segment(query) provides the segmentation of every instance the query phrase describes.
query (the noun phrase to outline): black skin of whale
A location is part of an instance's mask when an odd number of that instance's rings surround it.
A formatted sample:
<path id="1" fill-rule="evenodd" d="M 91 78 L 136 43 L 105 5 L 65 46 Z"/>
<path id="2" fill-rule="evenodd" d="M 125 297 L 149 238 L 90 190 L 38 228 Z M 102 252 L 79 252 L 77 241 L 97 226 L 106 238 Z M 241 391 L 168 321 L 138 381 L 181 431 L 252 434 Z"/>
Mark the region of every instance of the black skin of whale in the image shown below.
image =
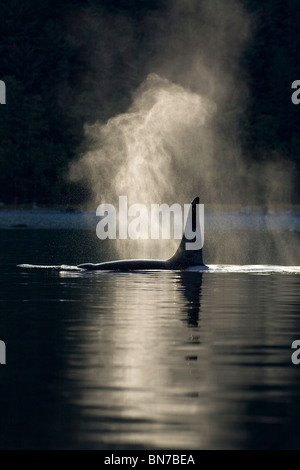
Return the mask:
<path id="1" fill-rule="evenodd" d="M 111 261 L 98 264 L 87 263 L 79 265 L 78 268 L 89 270 L 102 270 L 125 271 L 152 270 L 183 270 L 193 266 L 200 266 L 204 269 L 208 269 L 203 262 L 202 253 L 202 249 L 198 250 L 186 250 L 185 247 L 186 242 L 192 243 L 192 240 L 187 240 L 184 233 L 181 242 L 175 254 L 169 260 L 145 260 L 139 259 Z M 196 208 L 200 198 L 196 197 L 191 204 L 190 210 L 192 211 L 192 226 L 194 232 L 196 229 Z"/>

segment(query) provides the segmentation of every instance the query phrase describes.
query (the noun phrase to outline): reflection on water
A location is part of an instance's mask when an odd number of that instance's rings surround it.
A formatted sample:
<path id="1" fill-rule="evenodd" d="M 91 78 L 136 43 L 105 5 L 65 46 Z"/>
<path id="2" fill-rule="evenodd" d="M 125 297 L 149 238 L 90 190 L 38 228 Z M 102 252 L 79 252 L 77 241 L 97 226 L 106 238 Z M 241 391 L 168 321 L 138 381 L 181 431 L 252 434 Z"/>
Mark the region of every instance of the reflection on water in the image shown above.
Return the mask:
<path id="1" fill-rule="evenodd" d="M 194 449 L 227 448 L 300 448 L 299 367 L 291 363 L 291 343 L 300 337 L 299 307 L 300 299 L 300 277 L 297 273 L 264 275 L 254 272 L 196 272 L 86 273 L 25 270 L 16 269 L 8 260 L 21 257 L 14 240 L 11 244 L 6 240 L 6 262 L 1 274 L 0 295 L 0 338 L 7 344 L 7 366 L 0 367 L 0 448 L 90 448 L 105 449 L 144 448 Z"/>
<path id="2" fill-rule="evenodd" d="M 105 279 L 101 278 L 101 295 L 95 303 L 105 308 L 105 300 L 109 305 L 109 311 L 105 311 L 103 316 L 91 316 L 88 329 L 97 332 L 94 342 L 94 347 L 86 359 L 81 379 L 84 384 L 90 384 L 88 388 L 83 387 L 83 392 L 78 403 L 83 408 L 83 417 L 86 427 L 81 439 L 89 439 L 98 434 L 98 439 L 107 444 L 121 444 L 159 446 L 163 443 L 168 447 L 191 446 L 190 425 L 197 408 L 196 398 L 198 394 L 191 382 L 192 368 L 190 362 L 195 361 L 199 344 L 199 334 L 198 330 L 201 275 L 196 275 L 196 282 L 192 288 L 186 282 L 187 278 L 171 273 L 160 273 L 158 283 L 157 274 L 110 275 Z M 188 322 L 193 329 L 189 331 L 181 322 Z M 100 371 L 96 375 L 95 368 Z M 103 424 L 103 416 L 107 418 Z M 109 293 L 106 300 L 105 292 Z"/>

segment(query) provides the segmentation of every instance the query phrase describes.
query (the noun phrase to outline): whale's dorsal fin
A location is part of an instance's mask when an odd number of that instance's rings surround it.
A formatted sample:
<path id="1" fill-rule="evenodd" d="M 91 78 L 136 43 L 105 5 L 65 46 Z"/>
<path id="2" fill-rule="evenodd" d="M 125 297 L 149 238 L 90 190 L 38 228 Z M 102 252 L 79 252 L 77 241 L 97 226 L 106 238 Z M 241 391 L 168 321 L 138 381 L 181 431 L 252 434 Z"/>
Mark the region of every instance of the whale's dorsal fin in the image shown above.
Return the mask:
<path id="1" fill-rule="evenodd" d="M 202 250 L 202 244 L 200 249 L 192 250 L 194 249 L 188 249 L 196 240 L 196 235 L 194 239 L 188 239 L 186 236 L 187 229 L 187 225 L 186 225 L 180 245 L 175 253 L 168 261 L 170 263 L 176 268 L 183 268 L 189 266 L 199 266 L 204 265 L 203 261 Z M 189 212 L 186 224 L 192 223 L 192 231 L 196 233 L 200 234 L 200 221 L 198 216 L 197 218 L 197 207 L 200 201 L 198 196 L 192 202 L 190 206 Z"/>

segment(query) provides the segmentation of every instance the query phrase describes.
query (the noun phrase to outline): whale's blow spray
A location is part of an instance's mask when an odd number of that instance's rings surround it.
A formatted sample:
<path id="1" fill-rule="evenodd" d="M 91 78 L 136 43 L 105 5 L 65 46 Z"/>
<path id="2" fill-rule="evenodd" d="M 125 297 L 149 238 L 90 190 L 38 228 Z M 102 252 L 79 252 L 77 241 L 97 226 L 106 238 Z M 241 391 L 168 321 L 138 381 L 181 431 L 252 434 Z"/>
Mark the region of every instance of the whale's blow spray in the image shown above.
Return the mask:
<path id="1" fill-rule="evenodd" d="M 86 127 L 86 135 L 90 139 L 92 148 L 72 168 L 72 178 L 85 178 L 91 183 L 95 200 L 99 202 L 106 198 L 115 203 L 119 195 L 127 195 L 129 204 L 138 203 L 147 204 L 170 200 L 189 192 L 190 180 L 187 176 L 192 176 L 195 168 L 189 163 L 195 151 L 199 152 L 195 145 L 205 139 L 205 128 L 216 109 L 215 104 L 206 98 L 183 88 L 155 74 L 150 74 L 135 93 L 133 103 L 128 112 L 112 118 L 104 125 L 97 123 Z M 184 178 L 182 171 L 186 172 Z"/>
<path id="2" fill-rule="evenodd" d="M 250 98 L 247 87 L 247 77 L 241 65 L 241 57 L 251 37 L 251 19 L 239 0 L 196 0 L 172 1 L 166 12 L 151 14 L 145 20 L 145 29 L 153 35 L 149 38 L 156 48 L 151 61 L 146 64 L 143 71 L 144 78 L 132 97 L 132 102 L 127 112 L 114 116 L 104 123 L 100 121 L 85 127 L 88 149 L 70 168 L 71 180 L 85 182 L 91 190 L 95 207 L 103 202 L 117 204 L 119 196 L 128 196 L 128 204 L 139 203 L 149 205 L 153 203 L 188 203 L 196 194 L 200 194 L 202 203 L 234 203 L 242 205 L 259 204 L 266 208 L 269 202 L 280 202 L 283 196 L 286 203 L 292 190 L 291 172 L 288 167 L 275 162 L 271 165 L 258 162 L 251 164 L 243 154 L 240 135 L 241 131 L 240 121 Z M 177 244 L 168 244 L 167 251 L 162 252 L 154 251 L 149 239 L 149 243 L 131 243 L 132 249 L 121 255 L 169 257 Z M 221 253 L 224 249 L 225 244 L 219 247 Z M 234 250 L 239 252 L 235 240 Z M 230 242 L 226 239 L 227 249 Z M 233 261 L 238 262 L 237 256 Z"/>
<path id="3" fill-rule="evenodd" d="M 175 202 L 188 202 L 185 196 L 191 194 L 191 184 L 197 189 L 198 183 L 195 173 L 195 166 L 189 163 L 199 151 L 198 144 L 205 141 L 206 129 L 216 110 L 215 104 L 206 98 L 190 91 L 155 74 L 150 74 L 135 93 L 133 103 L 128 112 L 112 118 L 104 125 L 97 123 L 85 129 L 94 146 L 72 169 L 72 177 L 76 179 L 79 176 L 88 180 L 91 185 L 95 202 L 108 201 L 118 206 L 118 195 L 127 196 L 129 205 L 138 203 L 150 207 L 151 203 Z M 150 251 L 157 243 L 149 241 L 143 248 L 147 247 L 145 255 L 151 255 Z M 169 244 L 170 252 L 177 246 L 178 242 Z"/>

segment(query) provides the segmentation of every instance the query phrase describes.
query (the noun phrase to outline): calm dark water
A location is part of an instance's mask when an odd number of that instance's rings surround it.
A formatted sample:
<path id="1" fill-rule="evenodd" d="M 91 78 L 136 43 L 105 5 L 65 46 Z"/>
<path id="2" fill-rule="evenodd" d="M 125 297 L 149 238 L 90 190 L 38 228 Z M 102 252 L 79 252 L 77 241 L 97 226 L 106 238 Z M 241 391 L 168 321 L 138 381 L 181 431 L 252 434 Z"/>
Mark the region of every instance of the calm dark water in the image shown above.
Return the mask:
<path id="1" fill-rule="evenodd" d="M 87 261 L 100 261 L 99 248 L 95 257 L 95 235 L 81 232 L 9 230 L 0 232 L 1 251 L 0 284 L 0 339 L 6 342 L 8 364 L 0 366 L 0 448 L 119 449 L 215 449 L 300 448 L 300 367 L 291 363 L 291 343 L 300 337 L 300 274 L 229 272 L 202 273 L 198 272 L 82 273 L 42 270 L 22 270 L 15 266 L 20 263 L 45 264 L 76 264 Z M 108 247 L 103 245 L 102 258 L 108 258 Z"/>

